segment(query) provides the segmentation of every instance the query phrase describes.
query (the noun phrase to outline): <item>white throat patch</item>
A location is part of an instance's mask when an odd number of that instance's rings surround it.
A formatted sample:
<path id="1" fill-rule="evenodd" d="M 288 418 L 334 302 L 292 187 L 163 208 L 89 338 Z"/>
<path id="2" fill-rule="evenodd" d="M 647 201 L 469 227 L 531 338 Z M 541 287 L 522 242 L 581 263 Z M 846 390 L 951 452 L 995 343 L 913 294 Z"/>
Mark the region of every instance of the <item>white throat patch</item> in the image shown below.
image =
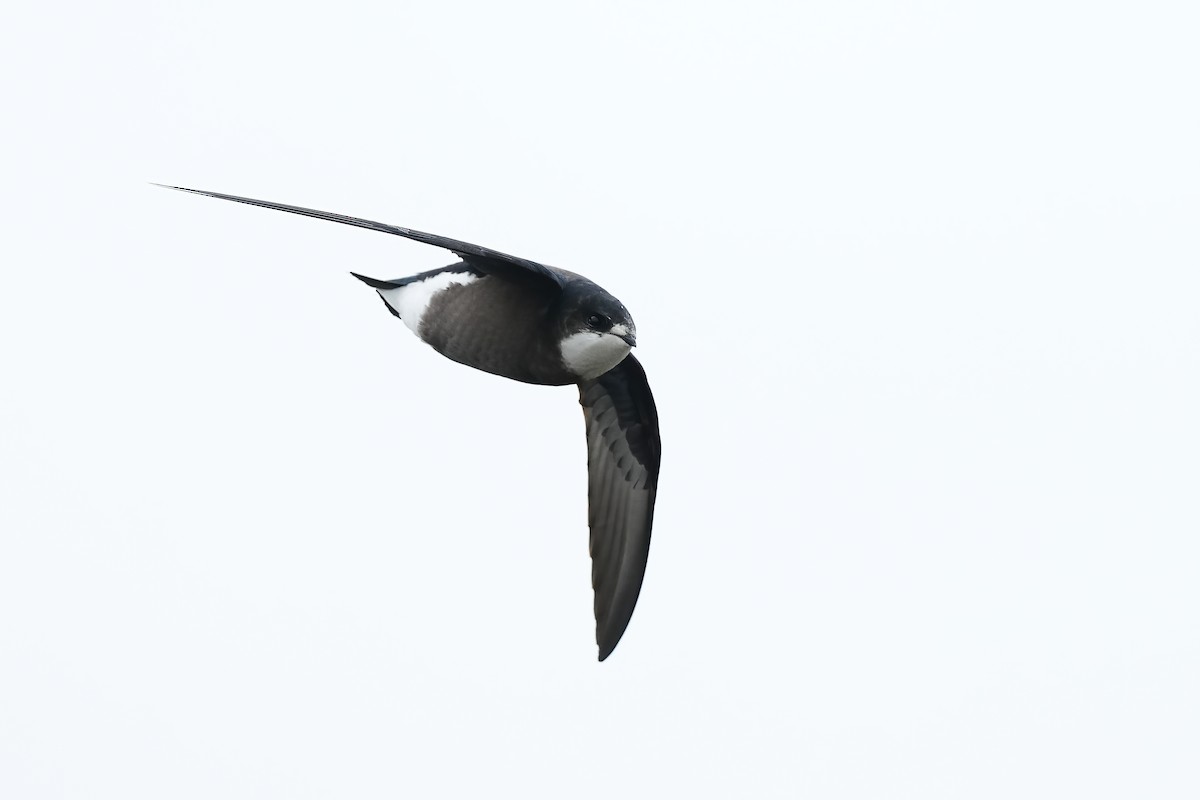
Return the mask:
<path id="1" fill-rule="evenodd" d="M 480 280 L 478 276 L 471 273 L 461 272 L 442 272 L 420 281 L 395 288 L 377 290 L 388 304 L 397 311 L 405 325 L 419 336 L 419 328 L 421 320 L 431 301 L 437 294 L 454 285 L 465 285 Z"/>
<path id="2" fill-rule="evenodd" d="M 590 380 L 598 377 L 616 366 L 627 356 L 631 349 L 630 345 L 617 336 L 606 333 L 584 331 L 570 335 L 560 342 L 560 350 L 563 361 L 569 371 L 584 380 Z"/>

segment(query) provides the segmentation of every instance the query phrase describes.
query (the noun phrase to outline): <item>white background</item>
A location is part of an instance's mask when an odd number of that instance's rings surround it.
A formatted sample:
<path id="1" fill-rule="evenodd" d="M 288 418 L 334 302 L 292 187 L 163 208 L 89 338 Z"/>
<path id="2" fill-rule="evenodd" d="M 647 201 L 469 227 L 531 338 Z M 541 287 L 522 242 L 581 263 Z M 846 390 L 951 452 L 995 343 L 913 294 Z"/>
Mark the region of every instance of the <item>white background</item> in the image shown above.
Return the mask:
<path id="1" fill-rule="evenodd" d="M 1200 237 L 1200 21 L 1192 3 L 408 3 L 19 4 L 5 13 L 0 334 L 0 797 L 15 798 L 685 797 L 944 798 L 1200 797 Z M 447 254 L 393 237 L 150 187 L 154 180 L 328 209 L 441 233 L 579 271 L 605 285 L 632 310 L 662 418 L 664 462 L 649 573 L 631 628 L 609 662 L 596 663 L 587 559 L 584 428 L 574 389 L 525 386 L 459 367 L 422 346 L 348 270 L 392 278 L 451 263 Z"/>

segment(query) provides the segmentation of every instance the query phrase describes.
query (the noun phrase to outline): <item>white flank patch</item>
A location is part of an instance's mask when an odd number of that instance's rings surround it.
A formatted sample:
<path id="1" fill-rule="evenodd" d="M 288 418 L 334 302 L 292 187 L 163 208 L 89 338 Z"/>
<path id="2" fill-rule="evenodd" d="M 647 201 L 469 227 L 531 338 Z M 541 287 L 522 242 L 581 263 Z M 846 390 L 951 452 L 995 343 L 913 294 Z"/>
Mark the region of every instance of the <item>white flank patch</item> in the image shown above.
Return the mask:
<path id="1" fill-rule="evenodd" d="M 624 359 L 631 349 L 625 341 L 611 334 L 584 331 L 570 335 L 560 342 L 560 351 L 564 363 L 571 372 L 585 380 L 596 378 L 613 368 Z"/>
<path id="2" fill-rule="evenodd" d="M 399 313 L 403 323 L 419 336 L 419 328 L 421 320 L 431 301 L 438 293 L 454 285 L 466 285 L 474 282 L 480 278 L 472 273 L 442 272 L 423 280 L 392 289 L 380 289 L 379 294 Z"/>

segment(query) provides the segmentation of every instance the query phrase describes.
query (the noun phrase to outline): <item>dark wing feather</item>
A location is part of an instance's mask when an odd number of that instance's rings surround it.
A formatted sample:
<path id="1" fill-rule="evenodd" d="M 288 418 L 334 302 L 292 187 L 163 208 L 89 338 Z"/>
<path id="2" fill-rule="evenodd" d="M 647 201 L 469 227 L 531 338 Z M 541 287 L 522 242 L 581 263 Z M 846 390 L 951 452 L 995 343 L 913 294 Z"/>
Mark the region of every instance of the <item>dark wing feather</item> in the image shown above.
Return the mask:
<path id="1" fill-rule="evenodd" d="M 509 255 L 487 248 L 461 241 L 402 227 L 319 210 L 219 193 L 160 184 L 154 184 L 162 187 L 321 219 L 387 233 L 449 250 L 485 272 L 496 271 L 512 276 L 515 266 L 521 272 L 543 279 L 548 279 L 561 288 L 564 283 L 564 276 L 552 268 L 533 261 Z"/>
<path id="2" fill-rule="evenodd" d="M 607 658 L 623 635 L 636 605 L 646 567 L 656 493 L 661 451 L 657 413 L 644 371 L 638 361 L 631 355 L 598 379 L 580 384 L 580 401 L 584 411 L 588 446 L 590 551 L 593 562 L 592 576 L 595 599 L 596 637 L 601 661 Z"/>

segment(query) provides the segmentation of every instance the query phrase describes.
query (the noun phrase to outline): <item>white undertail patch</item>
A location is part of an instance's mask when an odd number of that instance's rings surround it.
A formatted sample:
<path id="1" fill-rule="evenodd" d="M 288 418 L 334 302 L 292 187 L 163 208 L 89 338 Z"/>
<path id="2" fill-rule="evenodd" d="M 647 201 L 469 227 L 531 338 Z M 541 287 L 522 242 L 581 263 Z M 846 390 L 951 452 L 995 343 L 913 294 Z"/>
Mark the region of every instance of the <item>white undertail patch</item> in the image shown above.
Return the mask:
<path id="1" fill-rule="evenodd" d="M 630 345 L 617 336 L 607 333 L 584 331 L 567 336 L 560 343 L 560 350 L 564 364 L 574 374 L 584 380 L 591 380 L 607 372 L 618 364 L 627 356 L 631 349 Z"/>
<path id="2" fill-rule="evenodd" d="M 422 280 L 391 289 L 378 289 L 379 293 L 391 307 L 395 309 L 406 326 L 419 336 L 419 327 L 424 314 L 434 297 L 451 286 L 469 284 L 478 280 L 480 276 L 467 272 L 441 272 Z"/>

